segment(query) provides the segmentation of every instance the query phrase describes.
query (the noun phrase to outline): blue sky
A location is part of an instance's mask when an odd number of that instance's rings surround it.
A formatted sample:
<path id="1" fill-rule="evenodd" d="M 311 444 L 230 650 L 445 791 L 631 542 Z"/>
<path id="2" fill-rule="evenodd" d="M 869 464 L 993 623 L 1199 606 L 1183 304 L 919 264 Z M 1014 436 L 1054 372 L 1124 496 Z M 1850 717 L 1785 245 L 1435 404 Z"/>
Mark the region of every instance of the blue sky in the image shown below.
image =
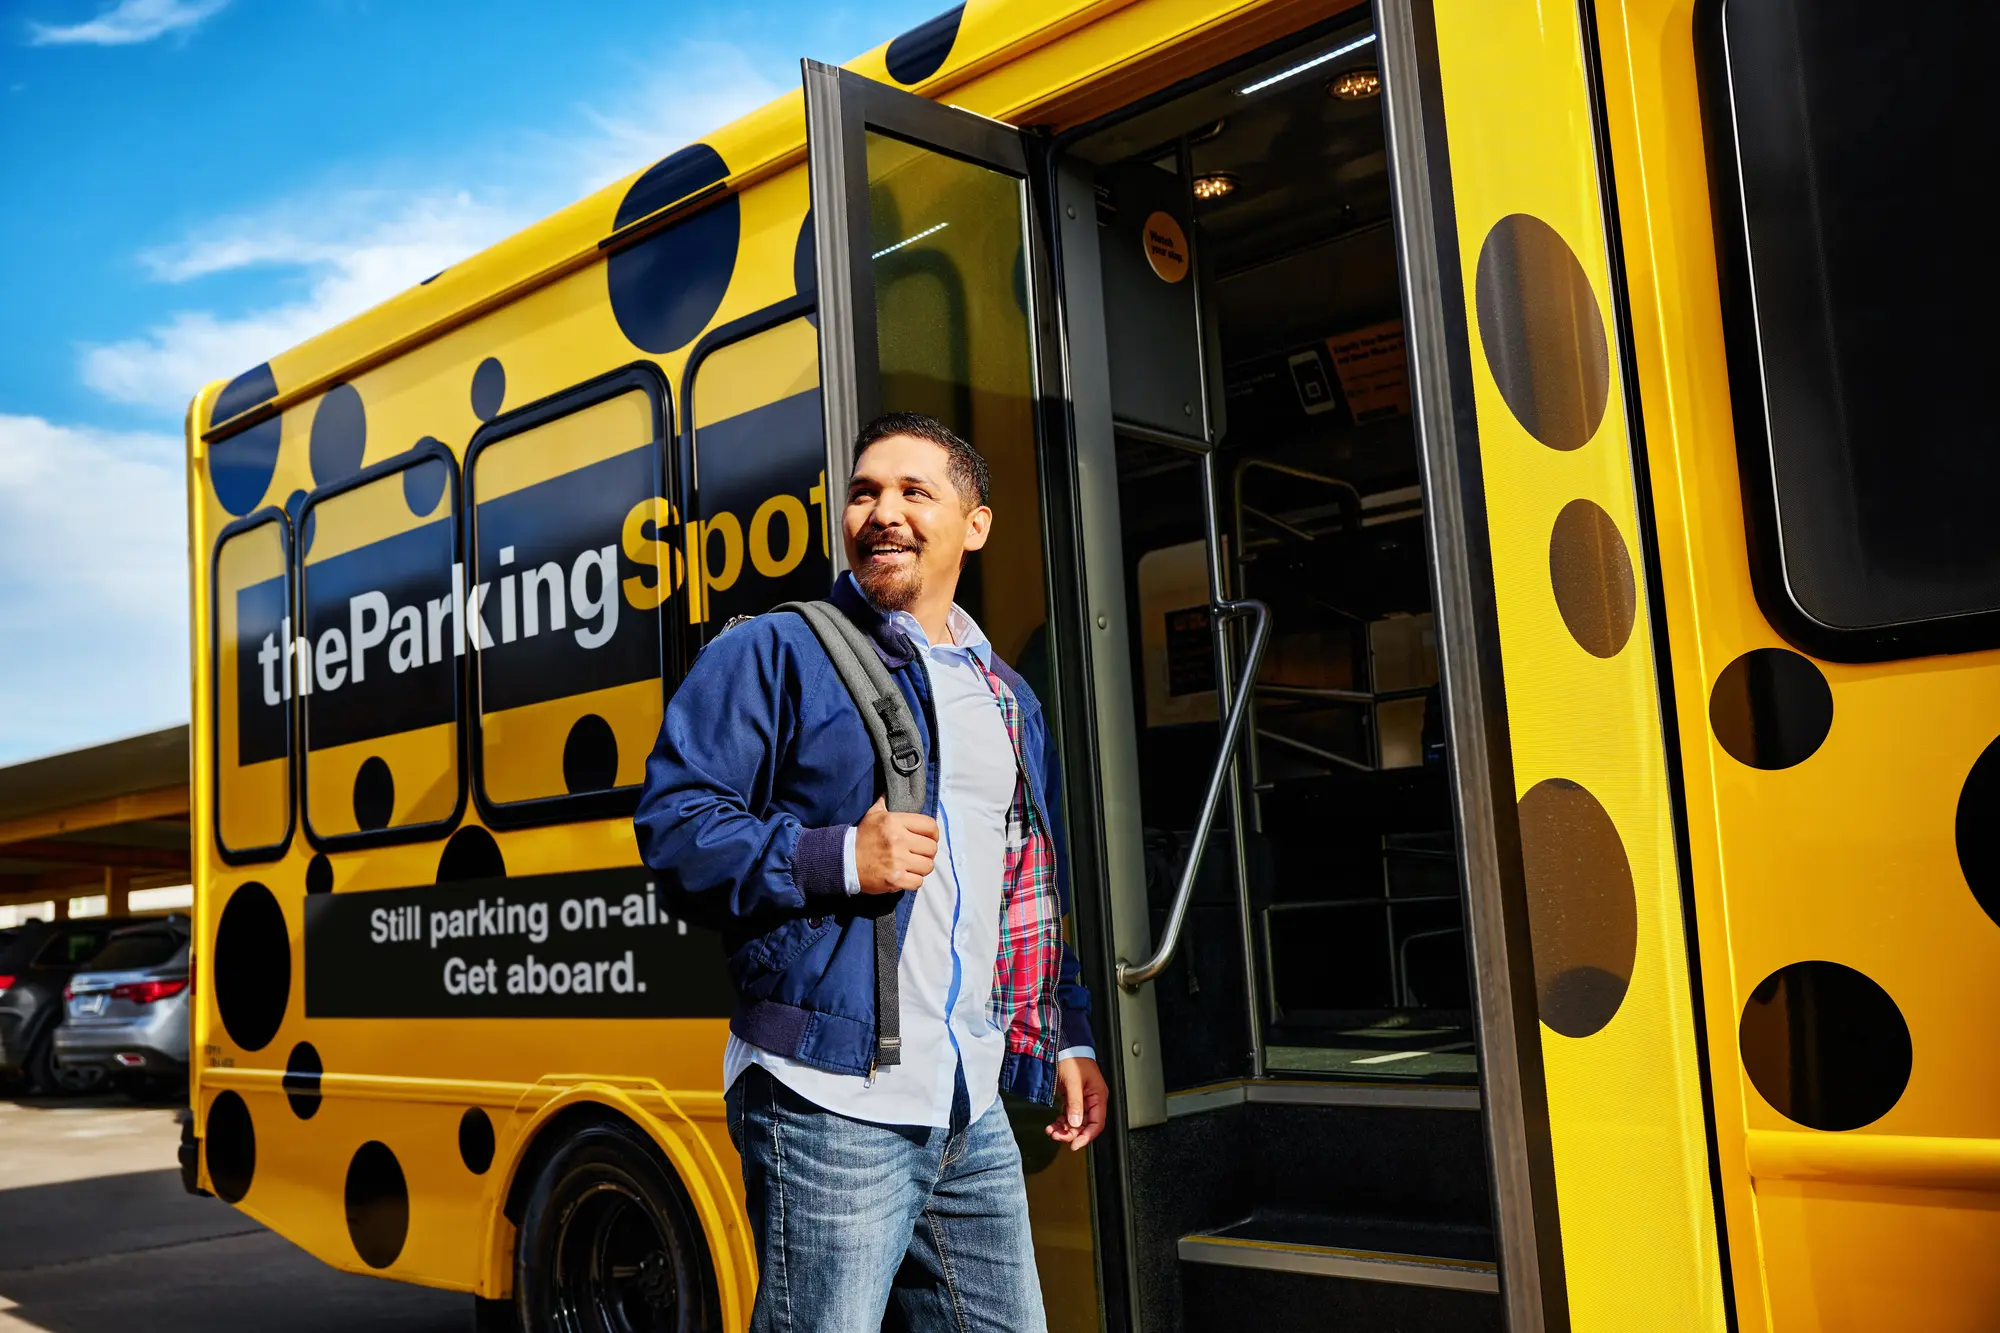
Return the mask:
<path id="1" fill-rule="evenodd" d="M 0 510 L 0 764 L 184 721 L 188 708 L 182 409 L 202 381 L 236 374 L 795 85 L 800 55 L 842 61 L 929 17 L 945 0 L 812 4 L 801 0 L 604 0 L 572 6 L 501 0 L 3 0 L 0 8 Z"/>

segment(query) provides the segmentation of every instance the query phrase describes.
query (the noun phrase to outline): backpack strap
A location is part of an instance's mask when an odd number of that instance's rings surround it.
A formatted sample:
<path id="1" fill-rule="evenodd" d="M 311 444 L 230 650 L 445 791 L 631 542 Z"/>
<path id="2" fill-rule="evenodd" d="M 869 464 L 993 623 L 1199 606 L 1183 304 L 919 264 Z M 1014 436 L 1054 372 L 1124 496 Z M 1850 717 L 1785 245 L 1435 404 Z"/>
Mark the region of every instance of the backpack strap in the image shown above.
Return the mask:
<path id="1" fill-rule="evenodd" d="M 898 813 L 922 813 L 926 794 L 925 755 L 913 711 L 867 635 L 836 607 L 825 601 L 792 602 L 774 608 L 800 615 L 814 631 L 837 674 L 851 696 L 873 744 L 884 787 L 885 809 Z M 875 1066 L 900 1064 L 900 1002 L 898 982 L 897 913 L 892 910 L 874 917 L 877 1035 Z"/>

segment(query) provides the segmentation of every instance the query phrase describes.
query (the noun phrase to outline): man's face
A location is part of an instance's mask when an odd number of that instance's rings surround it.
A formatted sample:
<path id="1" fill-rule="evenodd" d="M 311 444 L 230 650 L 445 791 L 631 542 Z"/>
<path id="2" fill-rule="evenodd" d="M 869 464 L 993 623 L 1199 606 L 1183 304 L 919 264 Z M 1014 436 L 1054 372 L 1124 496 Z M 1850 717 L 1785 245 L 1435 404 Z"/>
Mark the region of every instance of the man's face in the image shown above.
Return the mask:
<path id="1" fill-rule="evenodd" d="M 843 515 L 843 531 L 848 561 L 865 593 L 876 606 L 889 611 L 908 609 L 927 588 L 952 591 L 965 554 L 986 544 L 992 511 L 982 504 L 968 508 L 948 476 L 948 453 L 943 447 L 917 437 L 898 435 L 875 442 L 857 460 Z"/>

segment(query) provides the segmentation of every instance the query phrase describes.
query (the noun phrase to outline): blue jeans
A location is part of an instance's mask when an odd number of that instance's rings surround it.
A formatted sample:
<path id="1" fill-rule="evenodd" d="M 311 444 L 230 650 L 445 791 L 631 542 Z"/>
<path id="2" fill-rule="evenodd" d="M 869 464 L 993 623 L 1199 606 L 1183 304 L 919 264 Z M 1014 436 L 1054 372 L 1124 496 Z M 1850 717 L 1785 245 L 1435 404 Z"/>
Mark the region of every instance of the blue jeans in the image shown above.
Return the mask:
<path id="1" fill-rule="evenodd" d="M 751 1066 L 726 1094 L 728 1125 L 742 1161 L 748 1215 L 759 1255 L 760 1279 L 750 1333 L 877 1333 L 885 1329 L 925 1333 L 1044 1333 L 1045 1324 L 1019 1153 L 1005 1110 L 998 1101 L 974 1123 L 966 1124 L 962 1086 L 951 1129 L 876 1125 L 827 1112 L 787 1088 L 762 1067 Z"/>

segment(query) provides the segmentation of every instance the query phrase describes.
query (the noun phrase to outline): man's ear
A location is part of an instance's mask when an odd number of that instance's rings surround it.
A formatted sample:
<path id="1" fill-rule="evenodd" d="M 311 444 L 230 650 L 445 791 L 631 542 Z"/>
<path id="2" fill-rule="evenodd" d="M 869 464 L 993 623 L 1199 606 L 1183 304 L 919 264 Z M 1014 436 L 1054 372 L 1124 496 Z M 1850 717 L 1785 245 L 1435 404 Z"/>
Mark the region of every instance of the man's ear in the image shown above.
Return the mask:
<path id="1" fill-rule="evenodd" d="M 987 505 L 981 505 L 974 508 L 967 516 L 968 525 L 964 548 L 968 552 L 979 550 L 985 545 L 988 539 L 993 518 L 992 510 Z"/>

